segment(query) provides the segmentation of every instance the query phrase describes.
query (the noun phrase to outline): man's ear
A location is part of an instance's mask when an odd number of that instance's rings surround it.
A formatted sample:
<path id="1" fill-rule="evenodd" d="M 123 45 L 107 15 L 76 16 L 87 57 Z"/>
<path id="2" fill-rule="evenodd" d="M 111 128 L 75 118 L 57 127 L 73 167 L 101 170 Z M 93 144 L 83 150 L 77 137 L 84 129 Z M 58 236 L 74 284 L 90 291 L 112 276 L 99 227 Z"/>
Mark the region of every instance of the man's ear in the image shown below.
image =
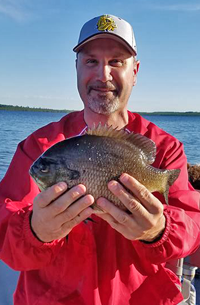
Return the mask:
<path id="1" fill-rule="evenodd" d="M 133 86 L 135 86 L 137 81 L 137 74 L 139 70 L 140 62 L 141 61 L 138 60 L 134 61 L 133 78 Z"/>

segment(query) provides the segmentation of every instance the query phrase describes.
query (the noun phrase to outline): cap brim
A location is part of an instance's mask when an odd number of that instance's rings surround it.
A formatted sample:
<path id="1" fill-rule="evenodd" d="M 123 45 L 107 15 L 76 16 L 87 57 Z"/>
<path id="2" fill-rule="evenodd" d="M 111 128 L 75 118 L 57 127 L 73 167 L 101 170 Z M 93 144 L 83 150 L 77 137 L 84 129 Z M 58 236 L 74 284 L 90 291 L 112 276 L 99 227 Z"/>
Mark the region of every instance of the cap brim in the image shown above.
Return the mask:
<path id="1" fill-rule="evenodd" d="M 136 50 L 129 45 L 124 39 L 113 33 L 107 33 L 103 32 L 105 33 L 97 33 L 84 40 L 73 48 L 74 53 L 75 52 L 79 52 L 82 49 L 85 44 L 93 40 L 97 39 L 108 38 L 109 35 L 110 37 L 110 38 L 115 40 L 122 44 L 131 54 L 131 55 L 136 56 L 137 54 Z"/>

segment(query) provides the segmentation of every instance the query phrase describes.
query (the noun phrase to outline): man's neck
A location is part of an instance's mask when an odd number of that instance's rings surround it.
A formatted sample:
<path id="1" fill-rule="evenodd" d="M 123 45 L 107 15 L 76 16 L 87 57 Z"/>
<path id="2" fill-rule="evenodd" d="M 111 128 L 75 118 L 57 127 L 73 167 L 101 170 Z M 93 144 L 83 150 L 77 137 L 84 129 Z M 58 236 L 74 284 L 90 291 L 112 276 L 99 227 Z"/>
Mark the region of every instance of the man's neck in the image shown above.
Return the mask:
<path id="1" fill-rule="evenodd" d="M 106 125 L 111 126 L 111 124 L 113 128 L 121 129 L 125 127 L 128 123 L 128 114 L 127 109 L 124 109 L 116 112 L 109 115 L 98 114 L 93 112 L 89 109 L 84 109 L 84 119 L 87 125 L 90 127 L 96 126 L 100 123 L 103 125 L 108 124 Z"/>

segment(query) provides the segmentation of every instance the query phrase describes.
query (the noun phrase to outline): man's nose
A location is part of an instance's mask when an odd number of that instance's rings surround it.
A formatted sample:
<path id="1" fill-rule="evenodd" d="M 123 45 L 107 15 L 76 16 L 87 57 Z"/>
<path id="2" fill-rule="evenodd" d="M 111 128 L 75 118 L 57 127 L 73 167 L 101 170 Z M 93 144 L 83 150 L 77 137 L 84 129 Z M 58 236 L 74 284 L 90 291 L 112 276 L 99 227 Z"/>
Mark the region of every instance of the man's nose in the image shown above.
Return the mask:
<path id="1" fill-rule="evenodd" d="M 101 63 L 98 67 L 98 80 L 102 81 L 100 82 L 104 82 L 111 81 L 113 78 L 111 72 L 111 67 L 109 65 L 105 64 L 102 63 L 102 65 Z"/>

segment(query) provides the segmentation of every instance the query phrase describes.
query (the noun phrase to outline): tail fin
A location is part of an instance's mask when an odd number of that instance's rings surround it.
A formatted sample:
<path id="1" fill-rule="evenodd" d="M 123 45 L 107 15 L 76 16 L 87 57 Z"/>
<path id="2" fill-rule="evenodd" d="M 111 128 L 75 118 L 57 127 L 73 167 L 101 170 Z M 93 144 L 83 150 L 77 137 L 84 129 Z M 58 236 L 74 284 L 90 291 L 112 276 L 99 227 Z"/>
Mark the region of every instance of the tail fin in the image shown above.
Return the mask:
<path id="1" fill-rule="evenodd" d="M 169 173 L 168 179 L 165 192 L 164 191 L 163 195 L 165 199 L 166 204 L 168 205 L 168 198 L 169 188 L 175 181 L 178 177 L 180 173 L 180 169 L 172 169 L 174 170 L 169 170 L 168 169 Z"/>

